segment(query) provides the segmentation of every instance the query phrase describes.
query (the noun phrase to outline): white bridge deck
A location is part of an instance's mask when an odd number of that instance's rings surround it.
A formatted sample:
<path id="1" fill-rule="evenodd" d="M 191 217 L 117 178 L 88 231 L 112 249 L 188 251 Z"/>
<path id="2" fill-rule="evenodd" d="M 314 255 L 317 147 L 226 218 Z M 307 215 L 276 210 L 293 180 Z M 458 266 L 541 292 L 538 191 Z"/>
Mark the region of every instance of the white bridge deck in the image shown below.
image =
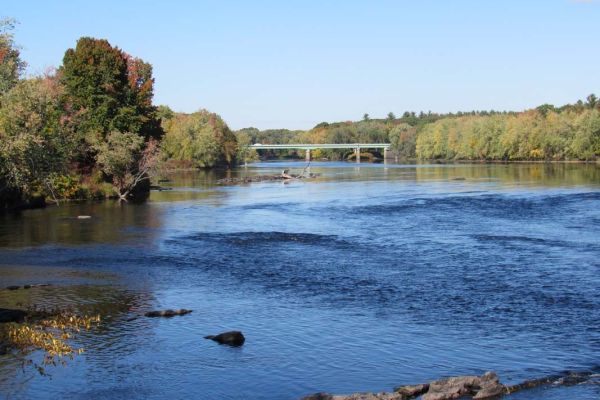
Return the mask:
<path id="1" fill-rule="evenodd" d="M 310 162 L 311 156 L 311 150 L 324 149 L 353 149 L 356 162 L 360 163 L 361 155 L 361 149 L 383 149 L 384 160 L 386 160 L 388 151 L 391 145 L 388 143 L 357 143 L 335 144 L 262 144 L 258 143 L 249 146 L 249 148 L 260 150 L 278 149 L 285 150 L 305 150 L 306 160 Z"/>
<path id="2" fill-rule="evenodd" d="M 360 143 L 338 144 L 262 144 L 258 143 L 248 146 L 251 148 L 259 150 L 274 149 L 295 149 L 304 150 L 327 149 L 390 149 L 390 143 Z"/>

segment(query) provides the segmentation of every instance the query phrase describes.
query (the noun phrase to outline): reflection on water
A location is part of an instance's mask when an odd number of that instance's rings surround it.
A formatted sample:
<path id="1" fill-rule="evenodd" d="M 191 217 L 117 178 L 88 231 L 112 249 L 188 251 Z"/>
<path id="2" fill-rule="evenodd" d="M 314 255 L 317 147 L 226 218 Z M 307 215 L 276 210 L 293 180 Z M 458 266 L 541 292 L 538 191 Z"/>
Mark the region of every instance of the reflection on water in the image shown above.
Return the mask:
<path id="1" fill-rule="evenodd" d="M 479 374 L 490 368 L 509 383 L 570 369 L 596 370 L 600 362 L 600 263 L 600 166 L 577 164 L 483 164 L 423 165 L 312 163 L 311 172 L 321 174 L 316 180 L 259 183 L 239 186 L 217 186 L 215 180 L 228 176 L 279 174 L 286 167 L 299 174 L 305 163 L 262 163 L 231 171 L 201 171 L 174 174 L 166 184 L 173 190 L 153 193 L 148 204 L 123 206 L 110 202 L 66 205 L 0 218 L 0 287 L 47 282 L 53 286 L 12 292 L 0 290 L 0 307 L 37 304 L 73 305 L 83 311 L 101 312 L 105 319 L 98 331 L 80 338 L 88 352 L 65 368 L 53 370 L 53 380 L 20 373 L 12 357 L 0 358 L 0 393 L 18 398 L 164 398 L 167 393 L 173 398 L 294 399 L 311 392 L 377 391 L 457 374 Z M 519 393 L 519 399 L 554 398 L 596 399 L 600 394 L 596 385 Z M 242 348 L 221 347 L 201 337 L 231 329 L 242 329 L 248 340 Z M 191 315 L 169 319 L 140 318 L 146 310 L 166 308 L 194 308 Z M 90 220 L 75 219 L 79 215 L 92 215 Z"/>

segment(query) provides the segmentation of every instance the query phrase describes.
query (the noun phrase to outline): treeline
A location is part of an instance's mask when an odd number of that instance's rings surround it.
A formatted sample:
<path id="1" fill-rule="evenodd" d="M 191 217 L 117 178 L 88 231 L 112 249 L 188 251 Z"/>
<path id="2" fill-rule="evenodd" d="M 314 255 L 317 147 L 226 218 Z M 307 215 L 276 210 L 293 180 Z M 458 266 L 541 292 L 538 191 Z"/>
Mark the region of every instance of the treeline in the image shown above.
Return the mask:
<path id="1" fill-rule="evenodd" d="M 558 108 L 548 104 L 524 112 L 476 111 L 443 114 L 406 112 L 398 119 L 392 112 L 384 119 L 371 119 L 367 113 L 358 122 L 322 123 L 307 131 L 269 130 L 263 131 L 253 128 L 247 128 L 236 132 L 239 138 L 252 143 L 275 144 L 298 143 L 390 143 L 392 151 L 402 159 L 489 160 L 595 160 L 600 158 L 600 103 L 593 93 L 584 100 Z M 323 150 L 312 153 L 314 157 L 340 160 L 352 155 L 351 150 Z M 261 151 L 261 157 L 305 157 L 301 152 L 278 150 L 274 151 Z"/>
<path id="2" fill-rule="evenodd" d="M 600 110 L 590 107 L 580 111 L 570 110 L 561 112 L 532 110 L 514 115 L 502 115 L 483 117 L 464 117 L 441 120 L 426 126 L 419 132 L 416 142 L 415 155 L 422 159 L 474 160 L 596 160 L 600 155 Z"/>
<path id="3" fill-rule="evenodd" d="M 203 111 L 188 115 L 174 113 L 166 107 L 157 107 L 152 104 L 154 85 L 151 65 L 143 60 L 130 55 L 105 40 L 86 37 L 79 38 L 75 47 L 65 52 L 62 64 L 54 71 L 43 76 L 28 78 L 21 77 L 26 66 L 13 39 L 14 20 L 0 20 L 0 209 L 41 205 L 50 200 L 57 202 L 64 199 L 118 198 L 122 200 L 144 200 L 149 193 L 150 179 L 167 157 L 185 161 L 194 166 L 205 167 L 233 163 L 238 152 L 236 138 L 219 116 Z"/>

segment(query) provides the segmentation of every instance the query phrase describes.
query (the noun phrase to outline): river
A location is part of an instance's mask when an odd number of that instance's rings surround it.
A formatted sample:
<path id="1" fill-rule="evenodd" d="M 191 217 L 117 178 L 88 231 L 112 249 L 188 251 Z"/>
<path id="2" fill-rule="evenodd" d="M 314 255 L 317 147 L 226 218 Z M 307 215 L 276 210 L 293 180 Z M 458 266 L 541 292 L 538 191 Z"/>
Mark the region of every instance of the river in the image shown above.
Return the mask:
<path id="1" fill-rule="evenodd" d="M 147 204 L 123 206 L 113 202 L 70 204 L 0 217 L 0 287 L 47 282 L 53 286 L 16 291 L 0 290 L 0 307 L 54 304 L 102 314 L 102 325 L 76 339 L 87 351 L 62 367 L 49 368 L 51 379 L 26 368 L 23 372 L 18 357 L 0 355 L 0 398 L 33 399 L 144 399 L 181 398 L 218 399 L 294 399 L 318 391 L 337 393 L 390 390 L 397 385 L 426 382 L 445 376 L 496 371 L 504 384 L 571 370 L 600 372 L 600 165 L 580 164 L 426 164 L 414 165 L 314 162 L 309 169 L 320 176 L 315 179 L 228 186 L 216 185 L 217 178 L 279 173 L 286 167 L 299 174 L 304 162 L 255 163 L 232 171 L 201 171 L 170 175 L 172 191 L 153 192 Z M 583 385 L 571 387 L 546 387 L 514 394 L 510 399 L 599 399 L 600 385 Z M 243 330 L 247 342 L 240 348 L 223 347 L 202 337 L 229 330 Z M 151 309 L 192 308 L 194 313 L 170 319 L 135 317 Z"/>

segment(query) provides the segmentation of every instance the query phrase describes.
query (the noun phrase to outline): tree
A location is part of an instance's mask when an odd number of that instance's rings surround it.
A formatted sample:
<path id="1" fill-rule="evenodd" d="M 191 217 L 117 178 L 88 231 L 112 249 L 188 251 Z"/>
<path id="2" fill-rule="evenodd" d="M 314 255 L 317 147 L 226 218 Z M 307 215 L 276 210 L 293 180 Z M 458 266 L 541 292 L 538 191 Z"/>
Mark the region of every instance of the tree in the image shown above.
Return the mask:
<path id="1" fill-rule="evenodd" d="M 396 117 L 394 113 L 393 112 L 389 112 L 387 115 L 387 117 L 388 121 L 392 121 L 396 119 Z"/>
<path id="2" fill-rule="evenodd" d="M 190 114 L 177 114 L 172 119 L 165 122 L 164 127 L 166 133 L 163 140 L 163 151 L 167 157 L 176 160 L 192 162 L 196 167 L 212 167 L 222 165 L 230 165 L 234 163 L 238 147 L 236 137 L 219 115 L 203 110 Z"/>
<path id="3" fill-rule="evenodd" d="M 400 157 L 407 158 L 411 158 L 415 157 L 416 139 L 416 129 L 408 124 L 403 123 L 392 128 L 389 134 L 389 139 L 392 151 L 396 152 Z"/>
<path id="4" fill-rule="evenodd" d="M 549 112 L 554 112 L 557 110 L 556 109 L 553 105 L 549 104 L 546 103 L 537 107 L 536 109 L 541 115 L 545 117 L 547 116 Z"/>
<path id="5" fill-rule="evenodd" d="M 593 94 L 588 95 L 586 99 L 587 101 L 587 106 L 591 109 L 595 109 L 598 105 L 598 99 L 595 94 L 591 93 Z"/>
<path id="6" fill-rule="evenodd" d="M 152 66 L 140 59 L 135 58 L 114 47 L 106 40 L 83 37 L 78 40 L 75 48 L 66 50 L 63 60 L 63 64 L 59 69 L 58 74 L 60 81 L 65 87 L 65 97 L 74 125 L 84 141 L 92 148 L 111 132 L 129 132 L 137 134 L 147 139 L 152 138 L 158 139 L 163 134 L 156 108 L 152 105 L 153 89 Z"/>
<path id="7" fill-rule="evenodd" d="M 102 171 L 105 174 L 112 180 L 115 191 L 118 195 L 120 201 L 126 201 L 130 199 L 138 200 L 133 195 L 135 190 L 141 184 L 149 181 L 158 165 L 159 157 L 159 152 L 158 143 L 154 138 L 144 143 L 144 138 L 134 133 L 129 133 L 113 132 L 108 135 L 106 140 L 96 145 L 97 156 L 96 160 Z"/>
<path id="8" fill-rule="evenodd" d="M 0 157 L 2 161 L 2 173 L 5 189 L 11 187 L 17 190 L 25 197 L 35 193 L 40 194 L 47 192 L 52 195 L 51 175 L 65 172 L 69 158 L 75 147 L 75 139 L 70 129 L 62 120 L 61 88 L 53 77 L 22 80 L 3 97 L 3 105 L 0 109 Z"/>
<path id="9" fill-rule="evenodd" d="M 238 147 L 236 158 L 239 162 L 244 164 L 248 161 L 258 160 L 258 155 L 255 149 L 249 147 L 252 143 L 252 138 L 247 130 L 243 129 L 235 133 Z"/>
<path id="10" fill-rule="evenodd" d="M 26 67 L 26 63 L 20 59 L 20 53 L 19 48 L 15 45 L 11 31 L 15 28 L 16 20 L 6 18 L 0 20 L 0 96 L 6 93 L 17 84 L 20 76 Z"/>
<path id="11" fill-rule="evenodd" d="M 365 113 L 363 116 L 363 121 L 369 121 L 370 119 L 370 117 L 368 113 Z"/>

